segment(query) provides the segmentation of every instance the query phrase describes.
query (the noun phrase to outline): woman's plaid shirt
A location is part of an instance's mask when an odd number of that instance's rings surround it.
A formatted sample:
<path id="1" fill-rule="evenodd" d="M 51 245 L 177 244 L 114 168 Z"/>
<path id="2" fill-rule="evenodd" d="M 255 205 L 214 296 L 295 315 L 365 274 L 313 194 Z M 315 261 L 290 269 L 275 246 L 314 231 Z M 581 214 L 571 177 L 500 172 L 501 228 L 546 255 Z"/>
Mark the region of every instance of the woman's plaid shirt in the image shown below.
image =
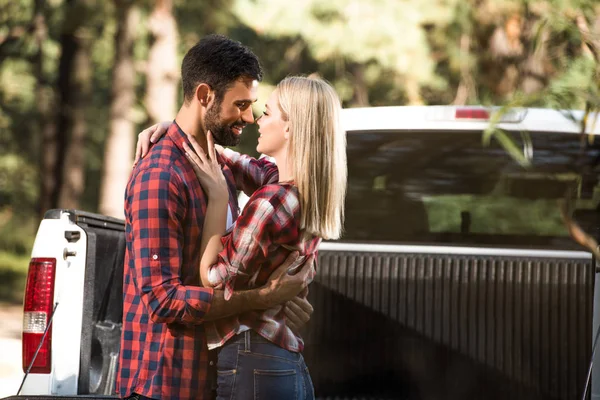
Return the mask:
<path id="1" fill-rule="evenodd" d="M 201 233 L 206 207 L 206 199 L 183 148 L 186 136 L 174 122 L 165 136 L 133 170 L 125 192 L 126 248 L 124 274 L 123 328 L 117 388 L 123 398 L 134 392 L 155 399 L 207 399 L 210 388 L 207 383 L 208 353 L 202 319 L 211 306 L 213 289 L 199 287 L 199 266 Z M 230 206 L 233 218 L 237 217 L 237 200 L 231 171 L 224 165 L 224 174 L 230 185 Z"/>
<path id="2" fill-rule="evenodd" d="M 212 268 L 219 278 L 213 283 L 215 288 L 224 289 L 226 299 L 230 298 L 232 290 L 241 290 L 264 285 L 273 271 L 282 264 L 292 251 L 299 250 L 301 257 L 316 253 L 320 239 L 316 237 L 305 239 L 299 226 L 300 216 L 300 203 L 297 187 L 291 183 L 270 183 L 251 193 L 263 183 L 277 181 L 276 166 L 265 159 L 257 160 L 226 149 L 221 158 L 233 171 L 238 187 L 251 196 L 244 210 L 236 222 L 231 232 L 222 238 L 224 249 L 218 256 L 218 261 Z M 303 339 L 295 335 L 285 323 L 284 305 L 265 311 L 252 311 L 205 324 L 209 349 L 221 346 L 231 337 L 246 330 L 251 329 L 283 348 L 296 352 L 303 351 Z"/>

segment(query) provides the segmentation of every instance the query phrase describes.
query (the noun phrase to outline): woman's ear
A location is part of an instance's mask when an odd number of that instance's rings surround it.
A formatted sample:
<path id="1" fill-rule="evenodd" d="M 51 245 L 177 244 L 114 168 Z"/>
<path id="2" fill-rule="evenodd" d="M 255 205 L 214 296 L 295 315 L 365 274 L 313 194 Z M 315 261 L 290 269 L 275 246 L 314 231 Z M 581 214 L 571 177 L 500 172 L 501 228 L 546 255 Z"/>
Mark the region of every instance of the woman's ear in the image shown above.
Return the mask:
<path id="1" fill-rule="evenodd" d="M 287 140 L 291 139 L 290 138 L 290 127 L 289 122 L 286 122 L 285 125 L 284 134 L 284 138 Z"/>

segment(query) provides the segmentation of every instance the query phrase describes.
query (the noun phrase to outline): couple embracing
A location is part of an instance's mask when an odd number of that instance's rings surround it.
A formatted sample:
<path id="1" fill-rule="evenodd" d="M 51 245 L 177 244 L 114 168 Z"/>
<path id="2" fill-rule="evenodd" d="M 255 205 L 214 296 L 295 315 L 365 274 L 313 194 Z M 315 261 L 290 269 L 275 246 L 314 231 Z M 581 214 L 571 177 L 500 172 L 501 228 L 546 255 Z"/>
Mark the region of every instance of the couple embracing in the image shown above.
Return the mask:
<path id="1" fill-rule="evenodd" d="M 303 341 L 298 332 L 313 311 L 306 299 L 307 287 L 314 277 L 317 247 L 322 239 L 336 239 L 341 235 L 346 181 L 345 134 L 339 125 L 340 100 L 330 85 L 321 79 L 289 77 L 280 82 L 267 101 L 264 112 L 256 121 L 259 127 L 257 151 L 272 157 L 276 161 L 258 160 L 221 147 L 238 144 L 244 126 L 255 122 L 252 110 L 262 72 L 259 61 L 250 49 L 223 36 L 210 34 L 188 51 L 182 62 L 183 104 L 172 123 L 161 123 L 141 133 L 137 148 L 146 150 L 151 140 L 156 142 L 135 166 L 125 192 L 126 250 L 124 273 L 123 328 L 117 387 L 122 397 L 136 399 L 211 399 L 215 386 L 217 399 L 314 399 L 314 393 L 309 373 L 302 357 Z M 240 216 L 237 201 L 237 189 L 251 197 Z M 216 384 L 211 372 L 216 365 Z"/>

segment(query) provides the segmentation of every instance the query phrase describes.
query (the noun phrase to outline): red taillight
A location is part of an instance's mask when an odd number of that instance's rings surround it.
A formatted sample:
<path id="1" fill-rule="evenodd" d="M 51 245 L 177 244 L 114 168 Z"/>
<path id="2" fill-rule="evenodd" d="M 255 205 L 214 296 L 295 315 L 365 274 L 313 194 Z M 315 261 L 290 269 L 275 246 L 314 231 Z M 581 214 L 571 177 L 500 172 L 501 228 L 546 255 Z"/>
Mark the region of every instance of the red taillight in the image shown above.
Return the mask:
<path id="1" fill-rule="evenodd" d="M 43 337 L 46 327 L 50 322 L 53 310 L 56 258 L 32 258 L 29 265 L 24 303 L 22 349 L 23 371 L 26 372 L 33 359 Z M 51 373 L 51 348 L 52 328 L 50 327 L 44 339 L 30 372 L 35 373 Z"/>
<path id="2" fill-rule="evenodd" d="M 469 119 L 486 120 L 490 120 L 490 114 L 487 109 L 479 108 L 457 108 L 455 112 L 455 119 Z"/>

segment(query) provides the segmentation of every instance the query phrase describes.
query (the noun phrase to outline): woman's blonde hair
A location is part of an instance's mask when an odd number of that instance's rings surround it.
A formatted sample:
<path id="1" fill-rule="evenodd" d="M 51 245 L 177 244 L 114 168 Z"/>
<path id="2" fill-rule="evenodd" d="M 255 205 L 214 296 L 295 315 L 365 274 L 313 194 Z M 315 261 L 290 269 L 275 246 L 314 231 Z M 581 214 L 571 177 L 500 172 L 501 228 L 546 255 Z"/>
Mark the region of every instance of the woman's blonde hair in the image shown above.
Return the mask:
<path id="1" fill-rule="evenodd" d="M 319 78 L 292 76 L 281 81 L 277 87 L 279 105 L 284 119 L 288 121 L 290 129 L 290 136 L 288 146 L 288 159 L 291 172 L 299 191 L 301 211 L 301 219 L 300 226 L 307 235 L 313 235 L 326 239 L 337 239 L 341 235 L 344 216 L 344 204 L 347 182 L 346 137 L 340 123 L 340 100 L 334 89 L 325 81 Z"/>

